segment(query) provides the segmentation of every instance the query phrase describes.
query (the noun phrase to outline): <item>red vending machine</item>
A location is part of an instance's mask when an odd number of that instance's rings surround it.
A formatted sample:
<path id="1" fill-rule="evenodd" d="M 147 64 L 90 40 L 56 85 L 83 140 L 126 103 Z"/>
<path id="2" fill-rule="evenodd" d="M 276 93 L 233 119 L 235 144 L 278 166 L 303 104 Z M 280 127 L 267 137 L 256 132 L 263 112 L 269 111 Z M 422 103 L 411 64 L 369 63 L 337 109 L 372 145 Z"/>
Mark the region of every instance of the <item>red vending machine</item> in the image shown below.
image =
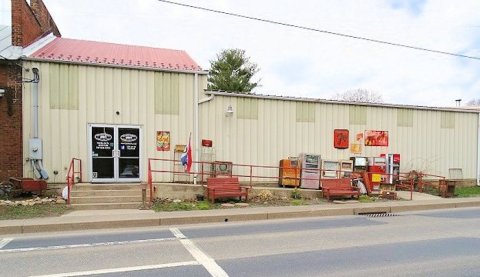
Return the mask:
<path id="1" fill-rule="evenodd" d="M 380 183 L 385 182 L 386 164 L 386 158 L 384 157 L 369 157 L 368 160 L 368 175 L 370 179 L 370 189 L 371 191 L 380 189 Z"/>
<path id="2" fill-rule="evenodd" d="M 381 154 L 380 156 L 386 159 L 386 173 L 388 174 L 385 182 L 391 184 L 397 183 L 399 179 L 400 167 L 400 154 Z"/>

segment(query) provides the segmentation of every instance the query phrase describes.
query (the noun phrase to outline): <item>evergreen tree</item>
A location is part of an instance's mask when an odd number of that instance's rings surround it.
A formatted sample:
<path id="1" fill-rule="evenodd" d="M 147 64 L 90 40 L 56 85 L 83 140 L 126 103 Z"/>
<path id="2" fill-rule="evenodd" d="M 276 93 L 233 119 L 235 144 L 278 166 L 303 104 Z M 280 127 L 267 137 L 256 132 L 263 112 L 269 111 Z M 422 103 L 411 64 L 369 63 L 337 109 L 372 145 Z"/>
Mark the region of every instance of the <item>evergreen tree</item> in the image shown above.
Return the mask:
<path id="1" fill-rule="evenodd" d="M 259 86 L 259 82 L 253 82 L 252 78 L 259 70 L 257 64 L 250 62 L 250 58 L 245 55 L 245 50 L 237 49 L 227 49 L 216 55 L 216 59 L 210 62 L 210 69 L 208 79 L 208 90 L 218 90 L 230 92 L 245 93 L 250 93 L 255 87 Z"/>

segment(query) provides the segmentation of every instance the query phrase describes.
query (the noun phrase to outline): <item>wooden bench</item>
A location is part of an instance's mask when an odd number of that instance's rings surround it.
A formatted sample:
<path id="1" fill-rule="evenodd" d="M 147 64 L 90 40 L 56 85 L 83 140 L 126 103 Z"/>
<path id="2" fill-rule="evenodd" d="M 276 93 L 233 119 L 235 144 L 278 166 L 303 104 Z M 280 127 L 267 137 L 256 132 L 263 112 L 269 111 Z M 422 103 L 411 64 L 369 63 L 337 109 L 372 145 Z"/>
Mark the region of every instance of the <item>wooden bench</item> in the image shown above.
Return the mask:
<path id="1" fill-rule="evenodd" d="M 340 179 L 322 179 L 321 184 L 323 195 L 328 201 L 332 197 L 336 196 L 345 197 L 359 197 L 360 193 L 359 189 L 352 186 L 350 178 L 342 178 Z"/>
<path id="2" fill-rule="evenodd" d="M 222 178 L 220 177 L 218 178 L 207 178 L 207 199 L 212 201 L 214 204 L 215 199 L 222 198 L 234 197 L 238 197 L 241 201 L 243 196 L 246 203 L 248 200 L 248 192 L 250 188 L 244 186 L 240 186 L 238 177 L 226 177 Z"/>

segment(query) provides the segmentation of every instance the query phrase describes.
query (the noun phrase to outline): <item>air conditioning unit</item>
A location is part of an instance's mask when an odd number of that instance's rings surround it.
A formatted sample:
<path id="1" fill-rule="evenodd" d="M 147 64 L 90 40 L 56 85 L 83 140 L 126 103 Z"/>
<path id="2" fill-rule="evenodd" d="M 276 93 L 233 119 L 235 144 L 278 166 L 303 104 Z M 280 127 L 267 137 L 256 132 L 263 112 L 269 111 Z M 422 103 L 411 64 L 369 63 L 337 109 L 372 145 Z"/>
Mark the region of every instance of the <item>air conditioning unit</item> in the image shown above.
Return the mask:
<path id="1" fill-rule="evenodd" d="M 213 166 L 212 170 L 215 177 L 222 176 L 227 176 L 231 177 L 232 175 L 232 170 L 233 164 L 232 162 L 220 161 L 216 161 L 211 165 Z"/>

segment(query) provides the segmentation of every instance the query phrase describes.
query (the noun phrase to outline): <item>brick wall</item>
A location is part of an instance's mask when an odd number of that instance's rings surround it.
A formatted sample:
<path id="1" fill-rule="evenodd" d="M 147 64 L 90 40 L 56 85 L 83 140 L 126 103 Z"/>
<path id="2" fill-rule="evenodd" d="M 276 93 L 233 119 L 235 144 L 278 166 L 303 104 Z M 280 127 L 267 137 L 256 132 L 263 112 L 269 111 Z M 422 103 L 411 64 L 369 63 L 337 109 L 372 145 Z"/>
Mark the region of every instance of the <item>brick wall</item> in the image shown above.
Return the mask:
<path id="1" fill-rule="evenodd" d="M 23 161 L 22 112 L 22 74 L 21 61 L 6 61 L 0 59 L 0 88 L 7 90 L 5 96 L 0 99 L 0 181 L 6 180 L 10 177 L 23 177 Z M 54 35 L 60 36 L 58 29 L 42 0 L 31 0 L 31 6 L 24 0 L 11 0 L 12 16 L 12 45 L 25 47 L 52 31 Z"/>
<path id="2" fill-rule="evenodd" d="M 29 45 L 38 39 L 52 32 L 55 36 L 60 36 L 60 33 L 56 25 L 47 9 L 41 0 L 31 0 L 31 6 L 24 0 L 12 0 L 12 43 L 16 46 L 22 46 L 24 47 Z"/>
<path id="3" fill-rule="evenodd" d="M 22 132 L 22 97 L 21 93 L 22 83 L 21 68 L 14 62 L 2 62 L 0 65 L 0 87 L 6 90 L 5 95 L 0 100 L 0 181 L 6 180 L 10 177 L 23 177 Z"/>

